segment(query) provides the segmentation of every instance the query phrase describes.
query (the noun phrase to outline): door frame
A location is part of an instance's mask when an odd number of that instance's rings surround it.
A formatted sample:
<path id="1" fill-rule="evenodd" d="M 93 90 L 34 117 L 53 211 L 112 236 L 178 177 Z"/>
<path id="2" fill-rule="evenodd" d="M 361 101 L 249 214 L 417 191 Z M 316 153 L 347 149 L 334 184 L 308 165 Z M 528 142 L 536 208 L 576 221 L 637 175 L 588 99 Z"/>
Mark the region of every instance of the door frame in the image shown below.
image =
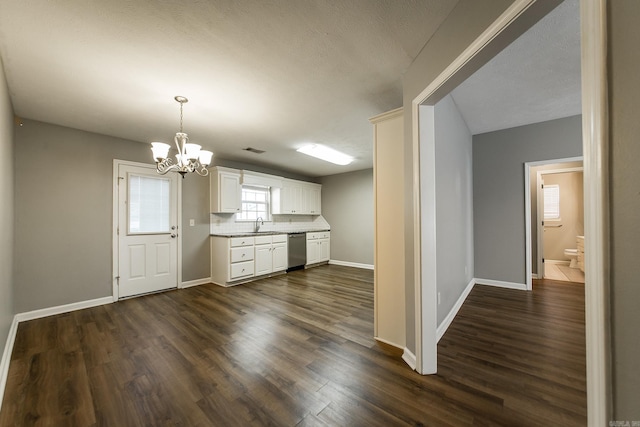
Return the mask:
<path id="1" fill-rule="evenodd" d="M 525 254 L 526 260 L 525 264 L 526 286 L 526 290 L 532 290 L 532 247 L 533 237 L 531 231 L 532 224 L 531 211 L 531 185 L 530 174 L 532 168 L 552 164 L 567 163 L 580 161 L 584 163 L 584 156 L 531 162 L 524 163 L 525 191 Z M 572 167 L 544 170 L 538 172 L 537 176 L 545 174 L 578 171 L 584 171 L 584 166 L 579 167 Z M 536 256 L 537 270 L 539 273 L 542 262 L 541 239 L 542 234 L 540 228 L 536 227 L 537 232 L 536 237 L 538 243 Z M 538 200 L 538 220 L 540 216 L 540 204 Z M 536 185 L 540 184 L 538 176 L 536 179 Z M 537 273 L 539 279 L 543 278 Z"/>
<path id="2" fill-rule="evenodd" d="M 118 237 L 119 203 L 119 192 L 118 188 L 119 174 L 119 166 L 130 166 L 139 167 L 151 170 L 156 170 L 155 165 L 123 160 L 113 159 L 113 176 L 112 189 L 113 193 L 112 206 L 112 290 L 113 303 L 119 300 L 119 286 L 118 282 L 119 268 L 119 241 Z M 182 224 L 182 205 L 181 201 L 182 185 L 182 180 L 179 178 L 177 186 L 177 222 L 178 226 L 177 241 L 177 259 L 176 288 L 180 289 L 182 285 L 182 231 L 180 227 Z"/>
<path id="3" fill-rule="evenodd" d="M 583 155 L 585 203 L 585 301 L 587 402 L 588 422 L 590 426 L 606 425 L 612 413 L 609 284 L 609 219 L 608 136 L 607 49 L 607 0 L 582 0 L 580 4 Z M 412 155 L 413 169 L 412 210 L 414 234 L 413 244 L 414 248 L 413 271 L 415 311 L 416 370 L 421 373 L 435 373 L 437 354 L 436 325 L 426 309 L 437 301 L 437 287 L 423 282 L 422 253 L 430 248 L 422 246 L 422 227 L 435 228 L 435 222 L 422 223 L 420 152 L 420 107 L 433 105 L 447 93 L 447 82 L 461 81 L 468 76 L 487 53 L 483 51 L 538 0 L 515 0 L 510 7 L 472 43 L 411 102 Z M 435 197 L 423 201 L 435 209 Z M 426 149 L 431 150 L 435 148 L 427 144 Z"/>

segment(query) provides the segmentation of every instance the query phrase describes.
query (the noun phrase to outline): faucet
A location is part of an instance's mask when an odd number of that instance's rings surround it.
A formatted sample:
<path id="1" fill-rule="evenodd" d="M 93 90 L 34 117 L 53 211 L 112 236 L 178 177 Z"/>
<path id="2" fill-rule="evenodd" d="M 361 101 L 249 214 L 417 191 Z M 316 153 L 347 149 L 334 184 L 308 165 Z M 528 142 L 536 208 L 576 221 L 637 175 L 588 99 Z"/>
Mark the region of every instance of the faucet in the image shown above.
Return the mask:
<path id="1" fill-rule="evenodd" d="M 264 222 L 262 217 L 258 217 L 255 222 L 254 232 L 257 233 L 259 232 L 260 226 L 264 224 Z"/>

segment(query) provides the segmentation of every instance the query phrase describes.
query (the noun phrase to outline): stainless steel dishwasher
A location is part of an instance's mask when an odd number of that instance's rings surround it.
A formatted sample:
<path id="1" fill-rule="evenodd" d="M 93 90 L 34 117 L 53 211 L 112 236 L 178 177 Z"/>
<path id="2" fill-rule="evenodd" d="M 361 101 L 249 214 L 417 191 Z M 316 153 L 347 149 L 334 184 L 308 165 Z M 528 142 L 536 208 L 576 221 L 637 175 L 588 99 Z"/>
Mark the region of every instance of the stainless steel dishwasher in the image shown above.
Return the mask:
<path id="1" fill-rule="evenodd" d="M 304 268 L 306 261 L 306 232 L 288 233 L 288 266 L 287 271 L 289 271 Z"/>

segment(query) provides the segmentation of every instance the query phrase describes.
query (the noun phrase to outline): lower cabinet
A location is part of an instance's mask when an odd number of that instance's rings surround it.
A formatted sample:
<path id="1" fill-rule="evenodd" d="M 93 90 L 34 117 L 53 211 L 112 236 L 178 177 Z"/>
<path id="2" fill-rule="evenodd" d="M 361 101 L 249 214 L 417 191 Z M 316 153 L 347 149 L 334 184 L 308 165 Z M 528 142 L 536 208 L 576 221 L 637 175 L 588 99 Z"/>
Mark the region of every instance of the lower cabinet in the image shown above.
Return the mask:
<path id="1" fill-rule="evenodd" d="M 211 236 L 211 279 L 213 283 L 224 286 L 228 286 L 250 280 L 254 277 L 287 270 L 287 234 L 277 235 L 234 237 Z"/>
<path id="2" fill-rule="evenodd" d="M 287 266 L 287 235 L 275 235 L 271 236 L 261 236 L 255 237 L 255 275 L 257 276 L 286 270 Z"/>
<path id="3" fill-rule="evenodd" d="M 324 231 L 322 232 L 309 232 L 306 234 L 307 238 L 307 258 L 306 265 L 317 264 L 317 263 L 328 262 L 330 258 L 330 231 Z"/>

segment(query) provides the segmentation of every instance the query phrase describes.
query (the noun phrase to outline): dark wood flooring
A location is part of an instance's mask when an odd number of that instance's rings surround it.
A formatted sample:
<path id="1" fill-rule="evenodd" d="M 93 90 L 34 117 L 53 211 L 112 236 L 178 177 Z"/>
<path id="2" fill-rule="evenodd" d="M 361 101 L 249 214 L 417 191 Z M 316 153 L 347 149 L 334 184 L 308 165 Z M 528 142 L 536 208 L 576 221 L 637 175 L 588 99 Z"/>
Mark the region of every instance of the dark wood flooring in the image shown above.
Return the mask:
<path id="1" fill-rule="evenodd" d="M 0 419 L 0 426 L 232 426 L 263 425 L 288 426 L 392 426 L 401 425 L 450 426 L 478 425 L 489 426 L 581 426 L 586 424 L 584 306 L 584 285 L 563 282 L 537 281 L 533 293 L 477 285 L 439 344 L 439 374 L 424 377 L 411 370 L 401 359 L 399 350 L 373 341 L 373 272 L 338 266 L 323 266 L 229 288 L 207 285 L 126 300 L 117 303 L 21 323 L 16 337 Z"/>

